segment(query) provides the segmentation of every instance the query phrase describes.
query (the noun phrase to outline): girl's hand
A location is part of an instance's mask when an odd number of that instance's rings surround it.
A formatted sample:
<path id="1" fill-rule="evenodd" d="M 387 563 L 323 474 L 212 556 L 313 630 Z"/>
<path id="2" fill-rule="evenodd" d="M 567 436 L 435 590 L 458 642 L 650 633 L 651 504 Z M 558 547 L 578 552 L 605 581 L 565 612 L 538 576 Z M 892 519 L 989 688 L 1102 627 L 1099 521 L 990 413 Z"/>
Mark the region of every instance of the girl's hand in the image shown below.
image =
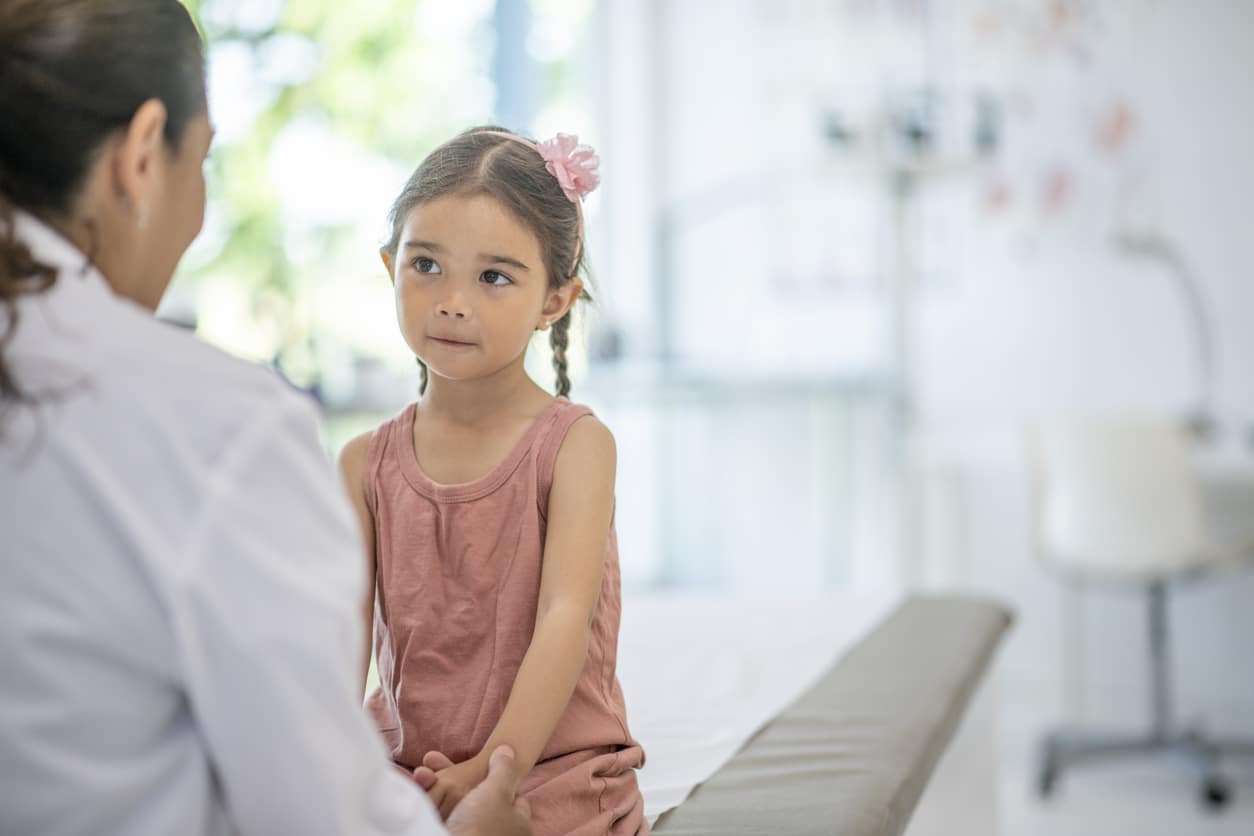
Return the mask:
<path id="1" fill-rule="evenodd" d="M 427 770 L 434 773 L 435 783 L 427 789 L 428 796 L 439 811 L 442 819 L 447 820 L 462 799 L 483 781 L 488 772 L 486 759 L 481 755 L 459 764 L 451 764 L 450 760 L 441 753 L 431 751 L 423 758 L 423 766 L 415 771 L 415 780 L 421 785 L 425 783 Z"/>
<path id="2" fill-rule="evenodd" d="M 439 752 L 431 751 L 424 756 L 422 765 L 413 770 L 412 775 L 413 780 L 425 791 L 429 791 L 436 784 L 438 771 L 448 768 L 454 765 L 451 759 Z"/>
<path id="3" fill-rule="evenodd" d="M 451 836 L 533 836 L 529 805 L 525 798 L 517 795 L 520 779 L 512 748 L 502 745 L 491 752 L 487 776 L 463 801 L 448 820 L 447 826 Z"/>

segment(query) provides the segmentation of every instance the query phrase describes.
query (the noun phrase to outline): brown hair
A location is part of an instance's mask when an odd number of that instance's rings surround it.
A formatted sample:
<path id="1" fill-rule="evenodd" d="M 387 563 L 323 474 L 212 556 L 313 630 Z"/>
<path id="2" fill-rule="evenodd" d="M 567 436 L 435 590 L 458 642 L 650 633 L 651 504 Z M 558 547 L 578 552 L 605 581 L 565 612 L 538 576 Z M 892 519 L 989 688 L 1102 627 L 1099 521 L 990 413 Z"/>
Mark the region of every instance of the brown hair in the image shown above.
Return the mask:
<path id="1" fill-rule="evenodd" d="M 206 110 L 204 59 L 199 34 L 186 8 L 175 0 L 2 0 L 0 8 L 0 182 L 0 328 L 0 406 L 29 400 L 3 359 L 3 351 L 16 331 L 20 295 L 45 291 L 55 282 L 56 270 L 38 261 L 16 236 L 15 211 L 20 209 L 54 225 L 68 221 L 88 171 L 105 140 L 128 125 L 138 108 L 149 99 L 160 99 L 167 111 L 164 139 L 169 147 L 177 150 L 189 121 Z"/>
<path id="2" fill-rule="evenodd" d="M 388 214 L 392 234 L 384 249 L 396 257 L 405 220 L 414 207 L 449 194 L 484 194 L 495 198 L 532 231 L 539 242 L 551 289 L 563 287 L 582 272 L 585 262 L 578 208 L 565 194 L 556 179 L 546 168 L 544 159 L 533 149 L 499 133 L 511 133 L 495 125 L 469 129 L 433 151 L 412 174 Z M 573 308 L 551 326 L 550 337 L 558 396 L 570 395 L 567 354 Z M 422 375 L 420 391 L 425 391 L 428 372 L 419 358 Z"/>

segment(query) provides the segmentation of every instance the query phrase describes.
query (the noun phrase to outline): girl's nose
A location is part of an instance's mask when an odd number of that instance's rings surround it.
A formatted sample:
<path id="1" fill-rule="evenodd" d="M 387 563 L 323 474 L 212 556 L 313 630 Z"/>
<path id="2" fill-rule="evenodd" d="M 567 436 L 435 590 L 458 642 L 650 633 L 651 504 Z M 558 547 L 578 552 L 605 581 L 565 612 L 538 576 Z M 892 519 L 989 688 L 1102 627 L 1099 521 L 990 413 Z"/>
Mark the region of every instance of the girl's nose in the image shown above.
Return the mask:
<path id="1" fill-rule="evenodd" d="M 439 316 L 457 319 L 464 319 L 468 318 L 470 311 L 459 296 L 443 300 L 437 303 L 436 309 Z"/>

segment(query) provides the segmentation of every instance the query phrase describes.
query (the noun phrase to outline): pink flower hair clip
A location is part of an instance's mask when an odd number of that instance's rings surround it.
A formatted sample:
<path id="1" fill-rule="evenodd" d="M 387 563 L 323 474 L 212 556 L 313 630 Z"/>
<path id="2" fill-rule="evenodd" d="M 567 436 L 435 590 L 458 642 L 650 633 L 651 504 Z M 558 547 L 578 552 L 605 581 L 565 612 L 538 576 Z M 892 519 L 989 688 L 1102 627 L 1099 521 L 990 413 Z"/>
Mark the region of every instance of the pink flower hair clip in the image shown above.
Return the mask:
<path id="1" fill-rule="evenodd" d="M 572 202 L 579 203 L 582 198 L 597 188 L 600 182 L 599 171 L 599 158 L 590 146 L 579 144 L 577 136 L 559 132 L 554 138 L 540 142 L 535 146 L 546 164 L 546 168 L 558 181 L 564 193 Z"/>
<path id="2" fill-rule="evenodd" d="M 599 158 L 590 146 L 580 145 L 576 135 L 558 133 L 554 138 L 536 143 L 518 135 L 503 131 L 489 130 L 481 133 L 502 137 L 522 144 L 536 151 L 545 162 L 546 170 L 554 176 L 566 197 L 575 204 L 577 225 L 576 232 L 577 247 L 570 270 L 572 277 L 578 265 L 582 250 L 584 224 L 581 203 L 583 197 L 596 189 L 600 182 L 599 171 Z"/>

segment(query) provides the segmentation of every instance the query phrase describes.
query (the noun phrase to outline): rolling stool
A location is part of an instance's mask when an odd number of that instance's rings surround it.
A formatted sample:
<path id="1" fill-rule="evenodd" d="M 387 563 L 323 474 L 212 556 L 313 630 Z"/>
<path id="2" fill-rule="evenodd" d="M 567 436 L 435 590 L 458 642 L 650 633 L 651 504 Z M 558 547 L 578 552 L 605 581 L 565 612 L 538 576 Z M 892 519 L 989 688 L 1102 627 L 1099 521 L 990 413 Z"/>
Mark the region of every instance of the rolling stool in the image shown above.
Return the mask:
<path id="1" fill-rule="evenodd" d="M 1148 733 L 1134 736 L 1055 730 L 1043 737 L 1036 780 L 1037 790 L 1043 798 L 1052 795 L 1064 770 L 1080 764 L 1162 753 L 1181 753 L 1193 760 L 1200 771 L 1199 801 L 1211 809 L 1223 808 L 1232 792 L 1219 767 L 1224 756 L 1254 754 L 1254 743 L 1212 739 L 1195 730 L 1175 728 L 1172 718 L 1168 597 L 1171 585 L 1201 577 L 1227 559 L 1206 535 L 1201 490 L 1194 467 L 1190 440 L 1184 429 L 1164 418 L 1072 420 L 1037 429 L 1029 438 L 1029 456 L 1036 482 L 1035 538 L 1041 560 L 1065 581 L 1142 588 L 1148 604 L 1151 725 Z"/>

